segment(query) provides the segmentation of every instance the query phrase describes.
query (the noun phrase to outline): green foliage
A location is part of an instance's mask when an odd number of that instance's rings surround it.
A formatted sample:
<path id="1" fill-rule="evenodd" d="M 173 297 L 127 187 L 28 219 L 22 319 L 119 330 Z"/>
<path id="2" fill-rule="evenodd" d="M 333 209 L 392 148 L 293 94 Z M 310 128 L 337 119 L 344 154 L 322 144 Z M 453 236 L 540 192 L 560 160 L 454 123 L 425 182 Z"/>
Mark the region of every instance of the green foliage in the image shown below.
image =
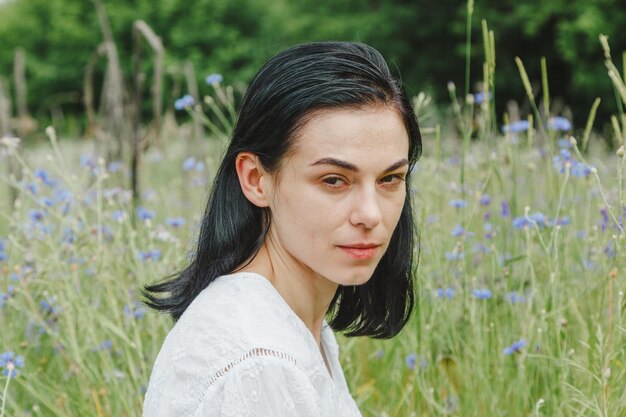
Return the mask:
<path id="1" fill-rule="evenodd" d="M 353 0 L 342 2 L 307 0 L 295 2 L 280 0 L 262 2 L 257 0 L 132 0 L 104 0 L 118 46 L 127 84 L 131 81 L 132 22 L 136 19 L 144 19 L 162 39 L 166 49 L 168 68 L 175 73 L 186 59 L 193 61 L 199 81 L 206 73 L 219 72 L 224 74 L 228 83 L 246 83 L 261 64 L 274 53 L 296 43 L 314 40 L 356 40 L 368 43 L 379 49 L 402 72 L 402 77 L 411 92 L 427 91 L 441 101 L 446 101 L 445 84 L 451 80 L 461 87 L 465 83 L 461 69 L 465 63 L 465 3 L 451 0 L 408 2 L 404 0 Z M 540 57 L 545 56 L 551 76 L 550 83 L 556 106 L 553 110 L 558 113 L 564 103 L 572 108 L 576 125 L 581 126 L 596 95 L 602 98 L 597 118 L 605 123 L 615 104 L 613 90 L 599 59 L 602 53 L 598 41 L 598 34 L 607 33 L 617 57 L 626 49 L 626 33 L 622 28 L 626 13 L 619 0 L 585 0 L 541 2 L 536 0 L 517 1 L 483 0 L 476 2 L 472 25 L 472 52 L 471 91 L 482 78 L 482 55 L 481 20 L 486 19 L 495 33 L 497 66 L 496 95 L 497 115 L 502 116 L 506 99 L 525 101 L 513 57 L 523 58 L 531 79 L 540 85 Z M 29 87 L 29 107 L 37 116 L 46 117 L 53 106 L 60 105 L 73 112 L 82 112 L 81 96 L 84 67 L 102 38 L 92 1 L 60 0 L 13 0 L 0 5 L 0 76 L 10 78 L 14 48 L 21 46 L 26 50 Z M 98 69 L 98 80 L 102 80 L 104 63 Z M 166 92 L 168 106 L 173 98 Z"/>

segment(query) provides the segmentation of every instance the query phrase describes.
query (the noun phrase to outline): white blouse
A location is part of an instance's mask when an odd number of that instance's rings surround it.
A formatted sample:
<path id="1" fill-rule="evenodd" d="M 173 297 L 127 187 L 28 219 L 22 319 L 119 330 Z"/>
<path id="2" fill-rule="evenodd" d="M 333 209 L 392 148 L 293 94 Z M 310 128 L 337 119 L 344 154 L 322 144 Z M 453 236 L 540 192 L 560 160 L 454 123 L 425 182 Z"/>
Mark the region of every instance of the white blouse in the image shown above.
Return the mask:
<path id="1" fill-rule="evenodd" d="M 362 417 L 349 391 L 339 360 L 339 349 L 332 329 L 324 319 L 321 335 L 322 347 L 330 368 L 330 375 L 313 335 L 267 278 L 255 273 L 242 272 L 219 277 L 197 296 L 170 331 L 156 359 L 145 397 L 143 417 L 241 417 L 248 416 L 271 417 Z"/>

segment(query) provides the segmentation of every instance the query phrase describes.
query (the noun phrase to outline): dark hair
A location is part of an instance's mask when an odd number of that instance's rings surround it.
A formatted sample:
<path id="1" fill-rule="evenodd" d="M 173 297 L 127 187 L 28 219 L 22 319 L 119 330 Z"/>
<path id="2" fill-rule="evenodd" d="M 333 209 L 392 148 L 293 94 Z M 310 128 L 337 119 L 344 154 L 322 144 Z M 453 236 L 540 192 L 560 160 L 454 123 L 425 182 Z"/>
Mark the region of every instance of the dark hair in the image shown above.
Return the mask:
<path id="1" fill-rule="evenodd" d="M 268 232 L 271 218 L 267 208 L 259 208 L 248 201 L 241 189 L 235 167 L 235 157 L 242 151 L 256 153 L 267 172 L 277 172 L 291 149 L 299 128 L 314 111 L 337 108 L 360 108 L 379 105 L 392 106 L 402 116 L 409 138 L 410 169 L 421 155 L 421 138 L 415 114 L 401 83 L 392 76 L 385 61 L 378 51 L 366 44 L 346 42 L 317 42 L 295 46 L 276 55 L 261 68 L 252 81 L 245 95 L 229 146 L 217 172 L 201 225 L 197 248 L 191 263 L 181 272 L 168 281 L 146 286 L 143 292 L 148 306 L 157 310 L 170 313 L 176 322 L 197 295 L 219 276 L 233 272 L 257 253 L 263 244 Z M 368 336 L 376 338 L 390 338 L 397 334 L 408 321 L 414 306 L 413 264 L 416 238 L 411 207 L 410 178 L 406 179 L 406 198 L 399 221 L 392 235 L 388 248 L 368 282 L 359 286 L 339 286 L 327 312 L 332 316 L 328 324 L 336 331 L 346 331 L 346 336 Z M 155 297 L 160 293 L 167 293 L 165 297 Z"/>

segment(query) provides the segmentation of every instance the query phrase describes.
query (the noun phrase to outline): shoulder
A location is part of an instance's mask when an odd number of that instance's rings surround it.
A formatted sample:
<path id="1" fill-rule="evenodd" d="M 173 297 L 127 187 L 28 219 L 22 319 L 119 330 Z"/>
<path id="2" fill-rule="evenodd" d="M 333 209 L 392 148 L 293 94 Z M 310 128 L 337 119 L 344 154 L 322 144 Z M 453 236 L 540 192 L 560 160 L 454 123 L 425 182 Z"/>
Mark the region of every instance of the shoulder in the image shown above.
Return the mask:
<path id="1" fill-rule="evenodd" d="M 186 415 L 197 406 L 209 387 L 228 375 L 225 369 L 236 369 L 239 373 L 256 363 L 283 364 L 280 369 L 297 369 L 306 375 L 313 366 L 310 350 L 306 343 L 306 336 L 289 315 L 290 310 L 285 310 L 286 304 L 274 290 L 269 282 L 263 282 L 264 278 L 255 274 L 234 274 L 218 278 L 199 294 L 168 334 L 156 359 L 146 395 L 145 408 L 154 407 L 155 413 L 146 415 L 160 415 L 155 411 L 167 405 L 178 407 L 173 415 Z"/>

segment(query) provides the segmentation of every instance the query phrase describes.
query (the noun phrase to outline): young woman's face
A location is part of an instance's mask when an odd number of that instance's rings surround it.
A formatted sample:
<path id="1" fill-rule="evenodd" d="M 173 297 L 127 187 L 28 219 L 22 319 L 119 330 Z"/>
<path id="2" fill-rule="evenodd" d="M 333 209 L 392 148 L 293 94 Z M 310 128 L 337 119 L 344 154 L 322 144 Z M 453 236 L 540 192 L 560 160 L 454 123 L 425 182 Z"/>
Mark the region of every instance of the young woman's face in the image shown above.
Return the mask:
<path id="1" fill-rule="evenodd" d="M 270 205 L 272 220 L 269 237 L 272 245 L 276 245 L 289 265 L 309 274 L 343 285 L 357 285 L 365 283 L 372 275 L 378 263 L 384 254 L 400 216 L 406 196 L 405 183 L 408 167 L 409 138 L 401 117 L 395 109 L 381 106 L 362 109 L 325 110 L 318 113 L 300 129 L 292 153 L 286 159 L 274 181 Z"/>

